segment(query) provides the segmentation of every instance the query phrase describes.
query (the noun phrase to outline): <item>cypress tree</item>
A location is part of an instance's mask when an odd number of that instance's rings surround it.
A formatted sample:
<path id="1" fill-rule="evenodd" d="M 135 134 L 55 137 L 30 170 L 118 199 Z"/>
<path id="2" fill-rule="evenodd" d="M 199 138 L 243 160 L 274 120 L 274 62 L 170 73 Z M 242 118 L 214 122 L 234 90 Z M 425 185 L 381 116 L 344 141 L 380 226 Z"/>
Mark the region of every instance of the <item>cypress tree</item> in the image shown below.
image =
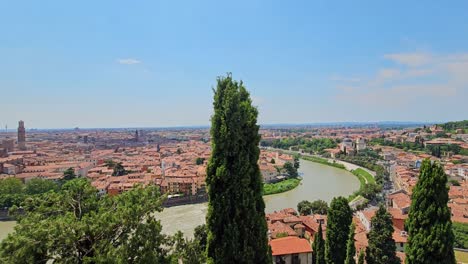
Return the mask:
<path id="1" fill-rule="evenodd" d="M 413 191 L 411 205 L 408 218 L 406 223 L 409 236 L 406 251 L 408 264 L 430 263 L 451 264 L 456 263 L 453 249 L 454 237 L 452 230 L 451 213 L 447 205 L 448 199 L 447 177 L 444 172 L 443 168 L 440 164 L 426 159 L 422 162 L 419 179 Z"/>
<path id="2" fill-rule="evenodd" d="M 346 255 L 345 264 L 356 264 L 355 258 L 354 258 L 356 253 L 355 242 L 354 238 L 355 232 L 355 225 L 351 223 L 351 227 L 349 233 L 347 244 L 347 251 Z"/>
<path id="3" fill-rule="evenodd" d="M 364 250 L 361 250 L 359 255 L 358 264 L 364 264 L 365 257 Z"/>
<path id="4" fill-rule="evenodd" d="M 218 77 L 217 82 L 217 87 L 214 91 L 214 113 L 211 120 L 212 124 L 211 129 L 212 154 L 208 164 L 206 181 L 208 186 L 209 204 L 207 219 L 208 234 L 207 253 L 209 263 L 271 263 L 271 255 L 269 250 L 267 234 L 267 226 L 265 218 L 265 205 L 262 197 L 263 187 L 262 179 L 258 164 L 260 135 L 257 123 L 258 110 L 252 104 L 250 96 L 242 82 L 233 81 L 231 73 L 224 77 Z"/>
<path id="5" fill-rule="evenodd" d="M 400 259 L 396 255 L 396 247 L 395 242 L 392 236 L 394 231 L 391 215 L 387 211 L 385 207 L 382 204 L 377 211 L 375 215 L 371 220 L 371 230 L 368 235 L 369 240 L 369 244 L 366 250 L 366 260 L 367 264 L 379 264 L 383 263 L 390 264 L 400 264 Z"/>
<path id="6" fill-rule="evenodd" d="M 315 235 L 313 245 L 313 263 L 316 264 L 325 264 L 325 242 L 323 238 L 322 224 L 320 222 L 319 228 L 316 234 Z"/>
<path id="7" fill-rule="evenodd" d="M 331 264 L 343 264 L 345 260 L 346 256 L 346 244 L 348 237 L 350 226 L 352 222 L 352 211 L 348 204 L 347 198 L 342 197 L 334 197 L 330 205 L 328 212 L 327 237 L 326 242 L 325 253 L 326 263 Z"/>

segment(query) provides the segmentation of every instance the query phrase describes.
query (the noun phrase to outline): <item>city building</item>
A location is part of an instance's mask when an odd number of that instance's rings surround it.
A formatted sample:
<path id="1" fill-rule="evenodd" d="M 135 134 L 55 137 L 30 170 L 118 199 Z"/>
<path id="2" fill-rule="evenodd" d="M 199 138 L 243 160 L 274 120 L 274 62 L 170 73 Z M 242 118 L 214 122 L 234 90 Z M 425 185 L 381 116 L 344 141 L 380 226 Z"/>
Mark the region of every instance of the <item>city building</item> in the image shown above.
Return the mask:
<path id="1" fill-rule="evenodd" d="M 26 150 L 26 139 L 24 123 L 21 119 L 19 122 L 18 131 L 18 148 L 21 150 Z"/>

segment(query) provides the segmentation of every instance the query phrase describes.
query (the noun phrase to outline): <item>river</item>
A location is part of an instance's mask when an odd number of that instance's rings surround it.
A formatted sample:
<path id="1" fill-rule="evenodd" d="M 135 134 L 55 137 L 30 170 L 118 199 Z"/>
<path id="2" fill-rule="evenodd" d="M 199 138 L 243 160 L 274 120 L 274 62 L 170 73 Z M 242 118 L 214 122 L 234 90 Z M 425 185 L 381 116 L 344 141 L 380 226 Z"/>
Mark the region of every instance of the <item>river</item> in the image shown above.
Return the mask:
<path id="1" fill-rule="evenodd" d="M 305 160 L 301 160 L 299 171 L 303 178 L 301 185 L 290 191 L 278 194 L 266 196 L 264 198 L 266 205 L 266 213 L 268 213 L 286 208 L 296 208 L 298 203 L 303 200 L 307 200 L 312 201 L 317 199 L 321 199 L 330 202 L 334 196 L 347 196 L 351 194 L 359 188 L 359 182 L 357 178 L 347 171 L 333 167 Z M 167 208 L 162 212 L 155 215 L 160 220 L 163 227 L 163 233 L 172 234 L 180 230 L 189 237 L 193 236 L 193 230 L 196 226 L 204 223 L 207 210 L 207 203 L 197 204 L 179 206 Z M 14 222 L 0 222 L 0 240 L 6 237 L 7 234 L 13 230 Z"/>
<path id="2" fill-rule="evenodd" d="M 359 181 L 354 175 L 345 170 L 305 160 L 301 160 L 299 172 L 302 174 L 303 179 L 300 186 L 288 192 L 272 195 L 264 196 L 266 207 L 265 211 L 268 213 L 286 208 L 297 208 L 297 204 L 303 200 L 307 200 L 312 201 L 318 199 L 322 199 L 329 203 L 333 197 L 340 196 L 348 196 L 359 189 Z M 180 230 L 189 237 L 193 236 L 193 230 L 196 226 L 204 223 L 207 210 L 207 203 L 166 208 L 163 212 L 157 214 L 156 217 L 160 219 L 163 226 L 163 232 L 172 234 Z"/>

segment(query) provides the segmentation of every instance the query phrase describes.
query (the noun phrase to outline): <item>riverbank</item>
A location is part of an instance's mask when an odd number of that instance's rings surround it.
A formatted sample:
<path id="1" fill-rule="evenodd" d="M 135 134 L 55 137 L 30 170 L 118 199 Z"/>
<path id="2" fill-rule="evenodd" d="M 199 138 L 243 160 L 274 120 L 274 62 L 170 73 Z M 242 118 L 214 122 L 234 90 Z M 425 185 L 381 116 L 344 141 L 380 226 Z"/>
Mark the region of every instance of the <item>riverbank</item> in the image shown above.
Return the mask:
<path id="1" fill-rule="evenodd" d="M 286 192 L 292 190 L 298 186 L 300 185 L 301 179 L 299 178 L 291 178 L 275 183 L 270 183 L 264 184 L 263 189 L 264 187 L 264 191 L 263 196 Z"/>
<path id="2" fill-rule="evenodd" d="M 305 155 L 301 156 L 301 160 L 302 159 L 321 164 L 337 168 L 346 170 L 350 172 L 357 177 L 360 183 L 359 189 L 348 197 L 348 201 L 352 201 L 356 199 L 362 191 L 363 191 L 367 184 L 375 184 L 375 172 L 370 171 L 358 165 L 347 162 L 334 160 L 331 163 L 329 159 L 312 156 L 304 156 Z"/>
<path id="3" fill-rule="evenodd" d="M 346 169 L 346 167 L 342 164 L 335 162 L 331 162 L 327 159 L 313 156 L 301 156 L 301 160 L 302 159 L 326 165 L 341 169 Z"/>

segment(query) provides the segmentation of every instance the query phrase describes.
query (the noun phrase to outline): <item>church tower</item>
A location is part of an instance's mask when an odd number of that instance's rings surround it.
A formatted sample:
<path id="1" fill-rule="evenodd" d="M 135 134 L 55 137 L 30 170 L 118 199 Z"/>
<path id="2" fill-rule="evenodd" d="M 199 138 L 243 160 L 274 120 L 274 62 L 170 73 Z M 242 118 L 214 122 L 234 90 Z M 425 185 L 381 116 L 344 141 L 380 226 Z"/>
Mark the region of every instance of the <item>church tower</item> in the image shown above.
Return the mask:
<path id="1" fill-rule="evenodd" d="M 19 122 L 18 131 L 18 148 L 21 150 L 26 150 L 26 139 L 24 123 L 21 119 Z"/>

